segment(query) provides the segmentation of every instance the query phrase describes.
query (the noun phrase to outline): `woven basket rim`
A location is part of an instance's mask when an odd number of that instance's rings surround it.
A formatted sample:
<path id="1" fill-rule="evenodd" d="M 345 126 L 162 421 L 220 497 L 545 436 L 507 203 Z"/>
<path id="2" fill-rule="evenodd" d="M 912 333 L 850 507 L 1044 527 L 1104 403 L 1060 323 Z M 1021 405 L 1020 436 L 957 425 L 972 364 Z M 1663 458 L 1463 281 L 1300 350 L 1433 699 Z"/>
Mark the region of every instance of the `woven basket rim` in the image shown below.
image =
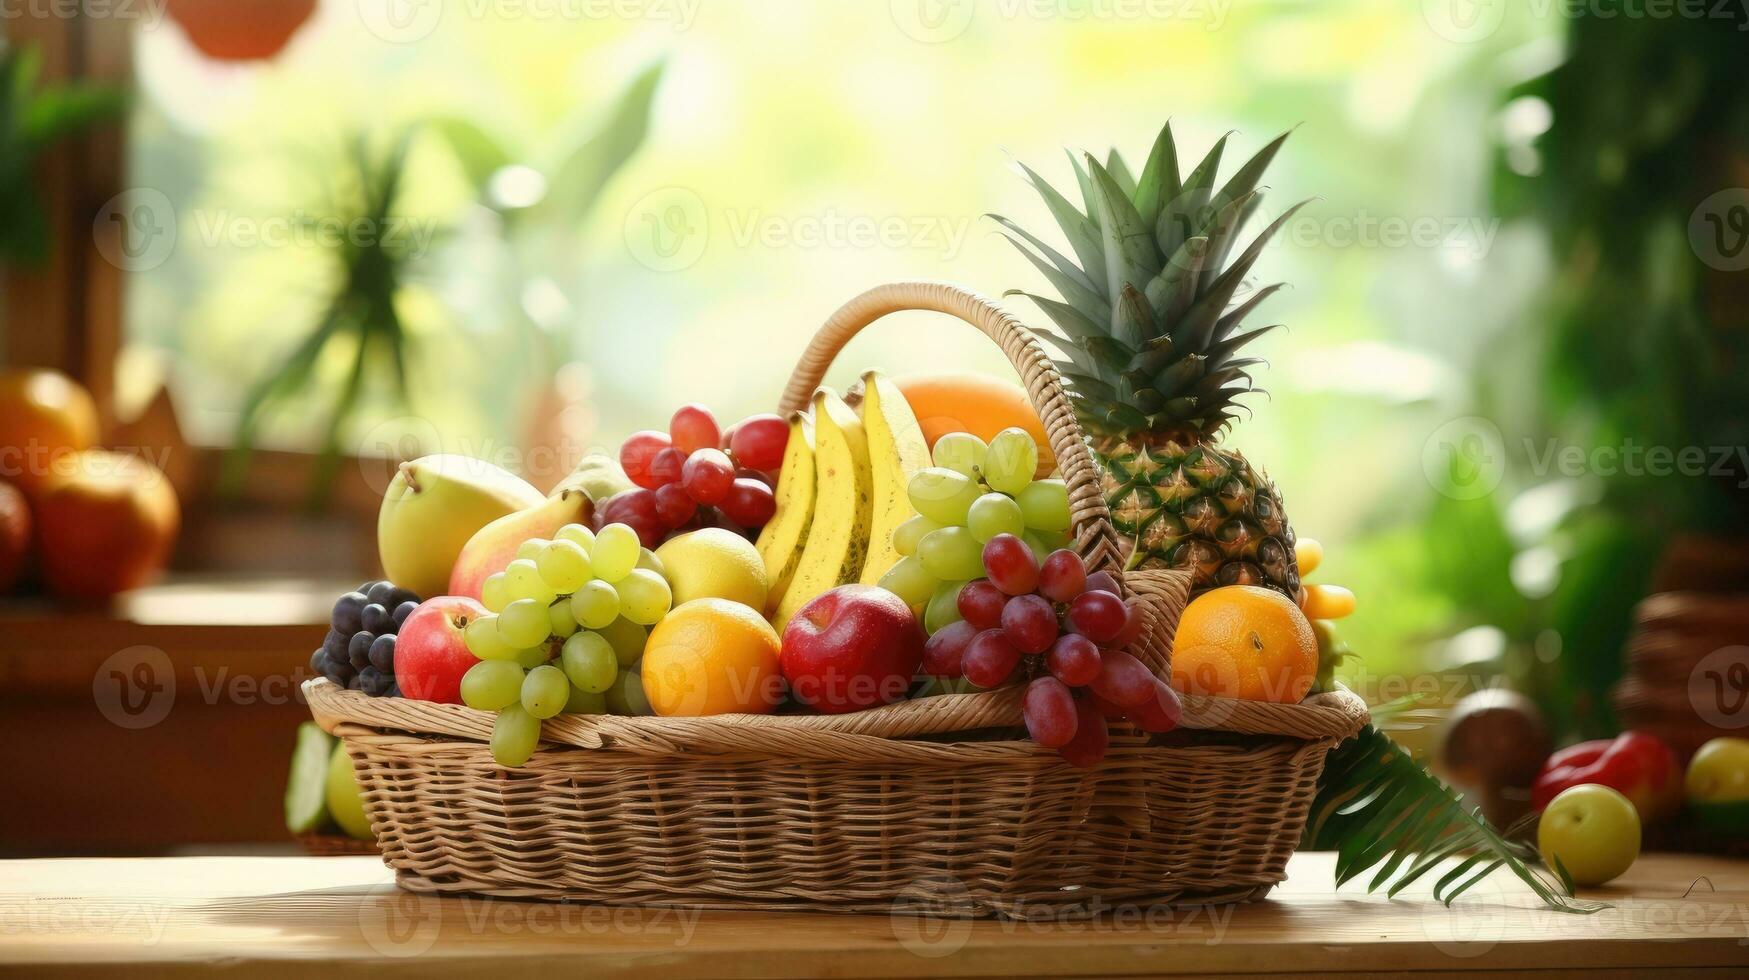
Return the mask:
<path id="1" fill-rule="evenodd" d="M 730 714 L 702 717 L 668 717 L 564 714 L 543 722 L 542 741 L 581 748 L 655 755 L 744 752 L 842 759 L 890 756 L 898 744 L 944 748 L 942 740 L 919 742 L 915 737 L 1021 725 L 1017 686 L 995 691 L 917 699 L 843 715 L 770 715 Z M 1365 703 L 1346 689 L 1313 695 L 1299 704 L 1279 704 L 1185 695 L 1184 729 L 1317 740 L 1343 740 L 1357 733 L 1368 717 Z M 388 731 L 489 742 L 496 714 L 459 705 L 394 698 L 374 698 L 341 688 L 322 677 L 304 682 L 302 692 L 319 726 L 333 734 L 342 724 L 357 730 Z M 950 720 L 936 728 L 920 723 L 917 708 Z M 989 720 L 985 724 L 967 725 L 968 709 Z M 1037 747 L 1022 739 L 1011 743 L 1030 753 Z M 977 742 L 978 746 L 1011 744 L 1004 742 Z"/>

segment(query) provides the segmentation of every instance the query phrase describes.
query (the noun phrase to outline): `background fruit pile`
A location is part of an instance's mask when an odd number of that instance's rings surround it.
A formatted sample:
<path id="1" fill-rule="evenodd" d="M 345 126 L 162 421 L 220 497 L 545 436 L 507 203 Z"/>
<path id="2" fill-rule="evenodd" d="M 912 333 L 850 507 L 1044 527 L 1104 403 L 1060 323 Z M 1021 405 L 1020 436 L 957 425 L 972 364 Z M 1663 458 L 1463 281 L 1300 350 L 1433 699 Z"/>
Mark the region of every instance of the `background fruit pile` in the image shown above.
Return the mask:
<path id="1" fill-rule="evenodd" d="M 20 369 L 0 373 L 0 594 L 37 580 L 53 595 L 71 601 L 100 600 L 151 581 L 168 562 L 180 523 L 178 499 L 166 476 L 148 460 L 133 453 L 98 449 L 99 421 L 92 398 L 82 387 L 57 371 Z"/>

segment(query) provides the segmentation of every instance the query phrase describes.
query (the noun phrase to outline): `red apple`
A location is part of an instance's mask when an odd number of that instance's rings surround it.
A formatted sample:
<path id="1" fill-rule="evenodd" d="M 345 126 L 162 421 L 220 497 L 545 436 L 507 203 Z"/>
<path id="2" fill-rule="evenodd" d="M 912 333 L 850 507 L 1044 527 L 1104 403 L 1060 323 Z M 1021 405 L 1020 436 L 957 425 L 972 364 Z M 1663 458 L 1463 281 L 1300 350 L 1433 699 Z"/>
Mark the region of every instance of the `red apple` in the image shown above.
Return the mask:
<path id="1" fill-rule="evenodd" d="M 173 549 L 180 521 L 178 498 L 167 477 L 151 463 L 138 456 L 102 450 L 87 450 L 58 458 L 38 484 L 31 499 L 40 566 L 49 591 L 68 600 L 100 600 L 147 583 L 165 566 Z"/>
<path id="2" fill-rule="evenodd" d="M 880 587 L 853 584 L 837 587 L 807 602 L 789 622 L 782 635 L 781 669 L 796 699 L 824 713 L 845 713 L 895 701 L 904 696 L 920 664 L 927 637 L 913 613 L 897 595 Z"/>
<path id="3" fill-rule="evenodd" d="M 443 703 L 461 704 L 460 685 L 462 677 L 478 660 L 464 644 L 464 630 L 470 622 L 489 613 L 478 601 L 467 597 L 443 596 L 425 600 L 408 616 L 397 635 L 394 664 L 397 682 L 405 698 Z"/>

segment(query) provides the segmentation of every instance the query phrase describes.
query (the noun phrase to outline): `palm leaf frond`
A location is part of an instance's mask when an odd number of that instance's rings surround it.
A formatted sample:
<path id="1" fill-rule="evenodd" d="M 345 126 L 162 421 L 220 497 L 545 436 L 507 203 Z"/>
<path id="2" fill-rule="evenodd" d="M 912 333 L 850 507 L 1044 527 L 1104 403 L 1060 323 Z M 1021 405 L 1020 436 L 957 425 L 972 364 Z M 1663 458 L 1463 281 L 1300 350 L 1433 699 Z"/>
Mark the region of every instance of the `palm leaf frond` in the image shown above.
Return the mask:
<path id="1" fill-rule="evenodd" d="M 1433 898 L 1448 905 L 1486 876 L 1503 867 L 1526 884 L 1549 908 L 1562 912 L 1591 913 L 1606 906 L 1572 899 L 1570 882 L 1532 865 L 1536 857 L 1526 846 L 1509 841 L 1477 812 L 1465 809 L 1459 796 L 1371 723 L 1358 735 L 1330 752 L 1301 842 L 1301 848 L 1337 851 L 1336 880 L 1339 885 L 1378 868 L 1368 884 L 1369 891 L 1385 888 L 1392 897 L 1427 874 L 1457 860 L 1433 886 Z M 1387 714 L 1399 715 L 1413 704 L 1390 706 Z"/>

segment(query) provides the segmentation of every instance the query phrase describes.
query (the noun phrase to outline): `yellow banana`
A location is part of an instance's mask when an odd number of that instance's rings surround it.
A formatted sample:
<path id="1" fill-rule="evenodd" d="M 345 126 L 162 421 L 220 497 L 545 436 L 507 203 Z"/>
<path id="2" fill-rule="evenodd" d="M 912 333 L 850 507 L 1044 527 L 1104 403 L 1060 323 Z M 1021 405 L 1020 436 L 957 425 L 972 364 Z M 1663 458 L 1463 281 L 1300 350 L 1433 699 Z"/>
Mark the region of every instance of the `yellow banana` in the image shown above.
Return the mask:
<path id="1" fill-rule="evenodd" d="M 791 414 L 789 420 L 790 433 L 775 491 L 776 511 L 760 533 L 756 546 L 764 563 L 770 584 L 768 608 L 762 611 L 770 615 L 784 595 L 800 561 L 814 514 L 816 495 L 815 457 L 813 427 L 808 415 L 799 411 Z"/>
<path id="2" fill-rule="evenodd" d="M 915 472 L 932 464 L 928 446 L 915 415 L 898 387 L 879 372 L 870 370 L 862 375 L 864 394 L 861 406 L 872 471 L 872 514 L 868 552 L 858 580 L 864 584 L 875 584 L 903 557 L 892 547 L 893 530 L 916 514 L 908 498 L 908 483 Z"/>
<path id="3" fill-rule="evenodd" d="M 836 393 L 824 388 L 815 393 L 813 404 L 815 435 L 816 500 L 814 514 L 801 559 L 771 621 L 780 633 L 791 617 L 812 598 L 837 586 L 857 581 L 867 552 L 872 511 L 872 479 L 867 440 L 862 420 Z"/>

